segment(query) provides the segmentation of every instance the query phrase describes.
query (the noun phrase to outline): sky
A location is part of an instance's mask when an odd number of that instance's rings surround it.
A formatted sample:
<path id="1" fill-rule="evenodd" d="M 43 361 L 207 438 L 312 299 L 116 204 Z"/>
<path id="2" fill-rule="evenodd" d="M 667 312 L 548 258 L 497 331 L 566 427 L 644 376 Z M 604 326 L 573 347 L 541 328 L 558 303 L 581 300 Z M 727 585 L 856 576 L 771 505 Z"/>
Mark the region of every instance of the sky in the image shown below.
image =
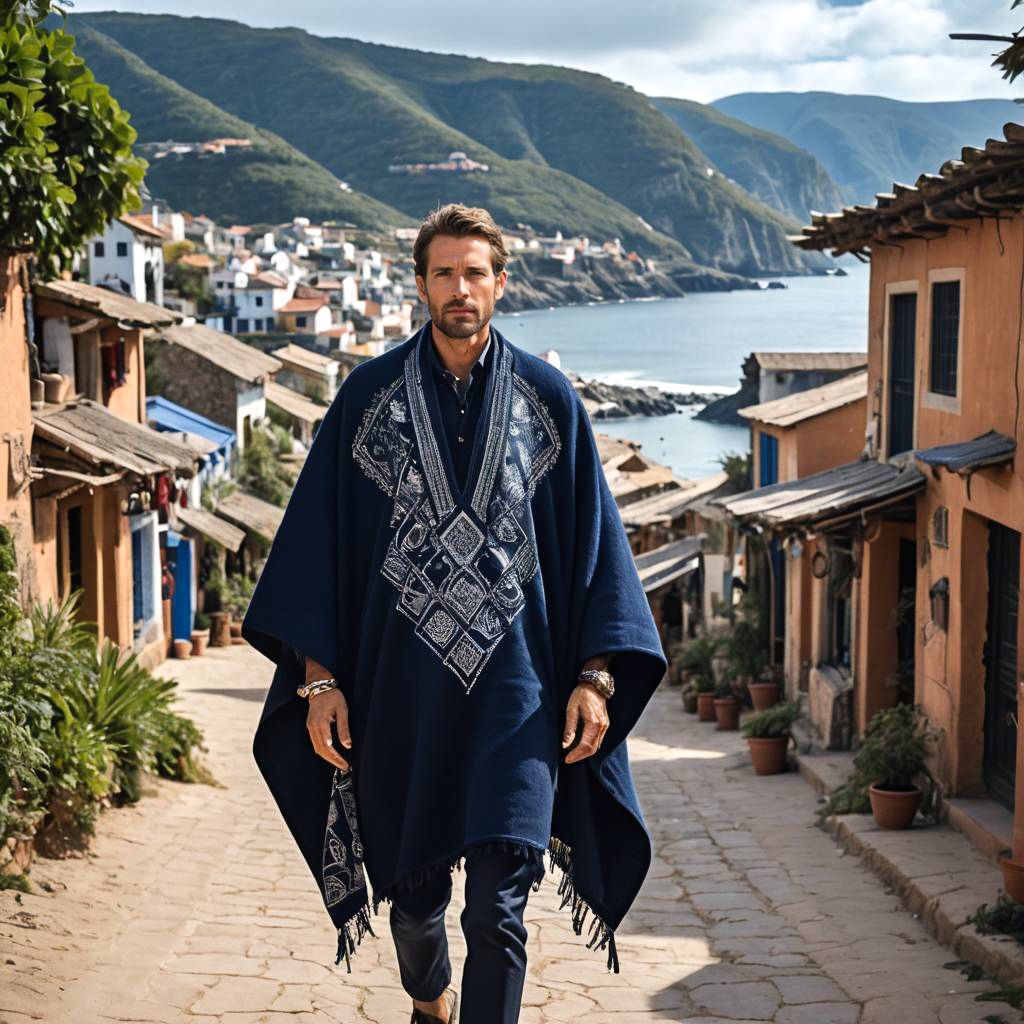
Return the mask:
<path id="1" fill-rule="evenodd" d="M 223 17 L 261 27 L 295 26 L 317 34 L 509 61 L 551 63 L 597 72 L 651 95 L 675 96 L 705 102 L 738 92 L 823 90 L 882 95 L 904 100 L 953 100 L 1024 95 L 1024 81 L 1009 86 L 989 64 L 999 44 L 949 40 L 949 32 L 986 32 L 1007 35 L 1024 25 L 1024 10 L 1010 11 L 1011 0 L 628 0 L 521 0 L 440 5 L 418 0 L 290 0 L 286 5 L 277 0 L 134 0 L 74 0 L 72 12 L 111 10 Z"/>

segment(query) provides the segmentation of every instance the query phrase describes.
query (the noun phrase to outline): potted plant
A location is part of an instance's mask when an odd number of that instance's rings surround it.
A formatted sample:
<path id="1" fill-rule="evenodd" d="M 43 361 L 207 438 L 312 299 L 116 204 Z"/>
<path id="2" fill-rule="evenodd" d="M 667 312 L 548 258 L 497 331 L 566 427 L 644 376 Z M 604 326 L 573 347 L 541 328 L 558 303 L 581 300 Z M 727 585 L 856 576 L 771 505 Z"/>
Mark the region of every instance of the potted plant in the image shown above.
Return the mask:
<path id="1" fill-rule="evenodd" d="M 918 776 L 928 776 L 926 761 L 929 742 L 938 734 L 920 727 L 918 710 L 914 705 L 901 704 L 877 712 L 871 719 L 854 762 L 858 775 L 869 782 L 868 793 L 873 814 L 878 825 L 884 829 L 904 829 L 910 827 L 924 796 L 924 790 L 914 782 Z"/>
<path id="2" fill-rule="evenodd" d="M 722 731 L 731 731 L 739 729 L 740 703 L 734 692 L 731 682 L 723 682 L 715 690 L 713 703 L 715 716 L 717 721 L 717 730 Z"/>
<path id="3" fill-rule="evenodd" d="M 180 659 L 187 659 L 191 656 L 192 648 L 192 639 L 176 638 L 173 641 L 173 649 L 175 658 Z"/>
<path id="4" fill-rule="evenodd" d="M 750 717 L 742 726 L 742 730 L 747 739 L 755 772 L 759 775 L 779 774 L 785 770 L 787 750 L 790 742 L 792 726 L 799 714 L 798 706 L 791 702 L 783 702 Z"/>
<path id="5" fill-rule="evenodd" d="M 755 710 L 761 710 L 775 703 L 778 693 L 776 686 L 774 699 L 766 700 L 771 694 L 759 688 L 761 684 L 753 682 L 765 667 L 766 657 L 759 624 L 758 605 L 749 595 L 743 602 L 740 615 L 734 615 L 726 644 L 728 664 L 733 676 L 749 693 Z"/>
<path id="6" fill-rule="evenodd" d="M 194 620 L 194 627 L 191 633 L 191 639 L 192 647 L 190 652 L 192 656 L 200 656 L 204 653 L 210 637 L 210 618 L 205 612 L 196 612 Z"/>
<path id="7" fill-rule="evenodd" d="M 715 689 L 714 682 L 705 675 L 694 675 L 693 684 L 696 695 L 698 720 L 702 722 L 713 722 L 717 720 L 714 707 Z"/>
<path id="8" fill-rule="evenodd" d="M 694 673 L 690 670 L 685 670 L 680 673 L 682 682 L 681 691 L 681 696 L 684 708 L 687 713 L 696 714 L 698 709 L 697 696 L 697 691 L 694 685 Z"/>
<path id="9" fill-rule="evenodd" d="M 722 643 L 722 636 L 717 633 L 701 632 L 681 645 L 677 661 L 680 670 L 691 675 L 693 693 L 696 697 L 698 716 L 701 721 L 715 721 L 713 704 L 714 694 L 714 669 L 713 662 Z"/>

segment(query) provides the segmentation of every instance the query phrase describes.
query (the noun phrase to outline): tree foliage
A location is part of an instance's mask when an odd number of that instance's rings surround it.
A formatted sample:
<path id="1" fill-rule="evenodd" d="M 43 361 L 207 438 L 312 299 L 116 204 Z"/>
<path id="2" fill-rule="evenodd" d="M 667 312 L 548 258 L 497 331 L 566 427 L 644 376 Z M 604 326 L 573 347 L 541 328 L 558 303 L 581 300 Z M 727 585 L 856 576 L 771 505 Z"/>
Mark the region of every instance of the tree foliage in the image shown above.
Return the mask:
<path id="1" fill-rule="evenodd" d="M 74 38 L 61 28 L 47 28 L 42 20 L 53 11 L 61 11 L 46 0 L 33 0 L 29 3 L 0 0 L 0 210 L 0 250 L 31 250 L 43 268 L 52 273 L 68 267 L 75 251 L 113 218 L 136 205 L 147 162 L 134 156 L 131 148 L 136 136 L 128 117 L 104 85 L 97 83 L 83 60 L 74 53 Z"/>

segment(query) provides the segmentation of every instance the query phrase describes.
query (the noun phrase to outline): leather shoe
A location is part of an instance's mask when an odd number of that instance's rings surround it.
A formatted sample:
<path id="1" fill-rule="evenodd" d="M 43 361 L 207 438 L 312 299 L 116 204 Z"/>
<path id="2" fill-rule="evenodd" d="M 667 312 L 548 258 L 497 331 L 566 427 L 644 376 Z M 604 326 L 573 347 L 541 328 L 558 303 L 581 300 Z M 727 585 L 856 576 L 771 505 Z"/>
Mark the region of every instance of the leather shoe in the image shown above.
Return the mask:
<path id="1" fill-rule="evenodd" d="M 441 1019 L 431 1014 L 428 1014 L 414 1007 L 411 1019 L 410 1024 L 445 1024 Z M 457 1024 L 458 1003 L 459 997 L 456 989 L 450 987 L 445 990 L 451 997 L 448 1024 Z"/>

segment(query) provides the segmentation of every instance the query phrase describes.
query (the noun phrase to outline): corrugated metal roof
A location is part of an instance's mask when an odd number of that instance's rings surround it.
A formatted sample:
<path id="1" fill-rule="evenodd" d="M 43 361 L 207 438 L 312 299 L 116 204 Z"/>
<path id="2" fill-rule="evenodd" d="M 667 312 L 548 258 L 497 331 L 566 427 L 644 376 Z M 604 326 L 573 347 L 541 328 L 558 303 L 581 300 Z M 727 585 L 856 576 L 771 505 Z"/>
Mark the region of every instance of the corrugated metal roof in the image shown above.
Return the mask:
<path id="1" fill-rule="evenodd" d="M 161 329 L 157 336 L 168 342 L 193 352 L 214 365 L 249 383 L 259 383 L 282 368 L 282 364 L 277 360 L 227 334 L 198 323 L 187 325 L 179 324 Z"/>
<path id="2" fill-rule="evenodd" d="M 725 472 L 697 480 L 684 480 L 673 477 L 678 486 L 631 503 L 620 509 L 622 521 L 627 528 L 635 528 L 659 522 L 669 523 L 676 519 L 697 501 L 725 483 L 728 478 Z"/>
<path id="3" fill-rule="evenodd" d="M 1011 122 L 1003 126 L 1004 139 L 987 139 L 984 148 L 962 147 L 960 158 L 944 161 L 937 174 L 921 173 L 914 184 L 893 183 L 891 192 L 876 193 L 875 203 L 846 206 L 838 213 L 811 212 L 811 223 L 789 240 L 803 249 L 832 250 L 835 255 L 845 252 L 868 254 L 872 244 L 903 238 L 933 238 L 945 235 L 951 226 L 986 216 L 995 216 L 998 210 L 1019 210 L 1024 208 L 1024 187 L 1021 183 L 1021 172 L 1024 167 L 1024 125 Z"/>
<path id="4" fill-rule="evenodd" d="M 922 489 L 925 484 L 925 476 L 910 463 L 900 466 L 874 460 L 863 460 L 844 464 L 800 479 L 771 485 L 712 500 L 736 518 L 760 523 L 770 528 L 781 528 L 799 525 L 811 525 L 858 514 L 861 510 L 893 503 Z"/>
<path id="5" fill-rule="evenodd" d="M 867 352 L 831 351 L 815 351 L 803 352 L 781 351 L 764 351 L 751 353 L 764 371 L 774 371 L 778 372 L 800 370 L 850 370 L 867 365 Z"/>
<path id="6" fill-rule="evenodd" d="M 186 527 L 216 542 L 232 552 L 237 552 L 245 538 L 245 531 L 203 508 L 184 508 L 176 507 L 174 513 L 178 521 Z"/>
<path id="7" fill-rule="evenodd" d="M 645 592 L 649 593 L 688 574 L 698 568 L 702 541 L 701 537 L 689 537 L 674 541 L 634 557 L 638 573 Z"/>
<path id="8" fill-rule="evenodd" d="M 270 355 L 284 363 L 292 363 L 310 371 L 326 374 L 330 374 L 332 370 L 337 374 L 338 362 L 332 358 L 310 350 L 296 344 L 290 343 L 272 351 Z"/>
<path id="9" fill-rule="evenodd" d="M 962 473 L 969 472 L 982 467 L 1012 460 L 1016 446 L 1014 439 L 992 429 L 985 434 L 968 441 L 936 446 L 915 451 L 914 455 L 918 460 L 935 467 L 943 467 L 952 472 Z"/>
<path id="10" fill-rule="evenodd" d="M 264 387 L 265 397 L 268 403 L 305 422 L 314 423 L 321 421 L 328 410 L 328 406 L 318 403 L 294 390 L 274 382 L 268 381 Z"/>
<path id="11" fill-rule="evenodd" d="M 273 541 L 284 515 L 284 510 L 255 496 L 242 491 L 236 491 L 219 500 L 216 509 L 216 514 L 245 529 L 250 530 L 268 541 Z"/>
<path id="12" fill-rule="evenodd" d="M 787 427 L 861 400 L 867 397 L 867 370 L 841 377 L 824 385 L 791 394 L 780 398 L 739 409 L 738 414 L 745 418 L 776 426 Z"/>
<path id="13" fill-rule="evenodd" d="M 79 309 L 91 316 L 100 314 L 128 327 L 146 328 L 174 324 L 181 319 L 179 315 L 161 306 L 146 302 L 142 302 L 122 293 L 77 281 L 53 280 L 33 284 L 33 293 L 39 297 L 51 299 Z"/>
<path id="14" fill-rule="evenodd" d="M 189 476 L 193 475 L 198 454 L 193 448 L 157 430 L 121 419 L 101 405 L 89 400 L 84 399 L 62 405 L 45 406 L 33 411 L 34 435 L 92 465 L 114 468 L 145 476 L 171 471 Z"/>
<path id="15" fill-rule="evenodd" d="M 163 396 L 146 396 L 147 420 L 162 429 L 188 432 L 205 438 L 218 447 L 235 443 L 235 432 L 229 428 L 214 422 L 191 409 L 172 402 Z"/>

